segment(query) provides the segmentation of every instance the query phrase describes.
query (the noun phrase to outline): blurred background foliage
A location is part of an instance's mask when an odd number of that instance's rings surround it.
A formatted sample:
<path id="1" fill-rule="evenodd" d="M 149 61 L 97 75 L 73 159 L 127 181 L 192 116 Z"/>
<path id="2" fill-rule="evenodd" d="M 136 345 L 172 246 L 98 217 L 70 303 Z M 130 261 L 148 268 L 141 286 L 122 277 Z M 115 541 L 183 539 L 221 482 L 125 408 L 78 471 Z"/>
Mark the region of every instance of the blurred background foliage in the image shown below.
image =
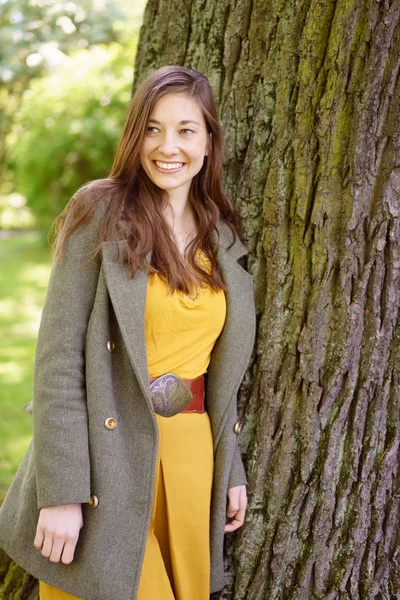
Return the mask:
<path id="1" fill-rule="evenodd" d="M 133 66 L 140 25 L 145 4 L 144 0 L 84 0 L 77 2 L 50 0 L 0 0 L 1 43 L 0 48 L 0 287 L 0 404 L 3 418 L 0 422 L 0 502 L 20 462 L 32 435 L 31 416 L 23 408 L 31 400 L 35 346 L 51 265 L 47 242 L 47 234 L 50 224 L 61 211 L 76 189 L 86 181 L 108 175 L 126 115 L 133 78 Z"/>
<path id="2" fill-rule="evenodd" d="M 77 3 L 71 1 L 37 0 L 0 0 L 0 24 L 2 35 L 0 55 L 0 134 L 2 141 L 0 153 L 0 228 L 28 226 L 42 229 L 43 240 L 51 222 L 59 213 L 78 186 L 91 179 L 107 176 L 126 114 L 132 84 L 134 56 L 145 2 L 141 0 L 81 0 Z M 30 209 L 31 219 L 20 219 L 19 212 L 25 205 Z"/>
<path id="3" fill-rule="evenodd" d="M 60 70 L 42 79 L 35 80 L 25 93 L 19 110 L 14 122 L 13 130 L 8 137 L 11 146 L 10 161 L 18 190 L 24 194 L 35 215 L 38 225 L 46 230 L 50 221 L 62 210 L 66 199 L 81 183 L 94 178 L 106 177 L 110 169 L 130 96 L 132 69 L 127 64 L 127 50 L 115 42 L 105 47 L 94 47 L 88 50 L 78 52 L 67 61 Z"/>

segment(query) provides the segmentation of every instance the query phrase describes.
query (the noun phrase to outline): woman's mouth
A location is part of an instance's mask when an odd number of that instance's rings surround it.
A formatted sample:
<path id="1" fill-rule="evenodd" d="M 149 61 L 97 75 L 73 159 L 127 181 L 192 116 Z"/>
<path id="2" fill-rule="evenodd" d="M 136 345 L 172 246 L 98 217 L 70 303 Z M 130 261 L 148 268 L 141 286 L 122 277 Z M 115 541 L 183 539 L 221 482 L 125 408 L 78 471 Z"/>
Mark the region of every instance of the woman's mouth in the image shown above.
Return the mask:
<path id="1" fill-rule="evenodd" d="M 167 162 L 152 160 L 153 163 L 160 172 L 165 173 L 175 173 L 182 169 L 185 165 L 186 163 L 181 162 L 177 162 L 165 163 Z"/>

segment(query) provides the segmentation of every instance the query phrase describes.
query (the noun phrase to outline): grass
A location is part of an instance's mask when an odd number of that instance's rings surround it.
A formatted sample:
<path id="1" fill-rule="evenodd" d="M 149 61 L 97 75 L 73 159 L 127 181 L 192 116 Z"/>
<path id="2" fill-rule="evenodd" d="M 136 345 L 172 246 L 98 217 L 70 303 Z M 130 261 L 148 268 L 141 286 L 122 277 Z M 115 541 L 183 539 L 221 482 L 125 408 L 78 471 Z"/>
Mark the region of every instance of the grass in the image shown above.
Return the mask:
<path id="1" fill-rule="evenodd" d="M 38 232 L 28 231 L 0 239 L 0 362 L 0 407 L 2 418 L 0 422 L 0 499 L 2 498 L 14 475 L 32 436 L 31 415 L 24 410 L 24 404 L 32 400 L 32 388 L 34 357 L 38 330 L 51 268 L 51 261 L 49 253 L 43 245 Z"/>

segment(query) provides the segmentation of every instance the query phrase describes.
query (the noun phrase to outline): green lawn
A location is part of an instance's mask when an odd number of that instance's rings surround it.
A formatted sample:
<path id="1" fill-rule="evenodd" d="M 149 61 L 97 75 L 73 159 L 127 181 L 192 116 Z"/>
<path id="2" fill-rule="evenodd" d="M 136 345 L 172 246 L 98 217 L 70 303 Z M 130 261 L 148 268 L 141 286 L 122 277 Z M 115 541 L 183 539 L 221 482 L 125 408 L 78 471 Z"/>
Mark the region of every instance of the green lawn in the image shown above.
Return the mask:
<path id="1" fill-rule="evenodd" d="M 23 405 L 31 400 L 34 357 L 37 334 L 51 267 L 50 255 L 41 242 L 37 232 L 31 231 L 21 234 L 15 234 L 8 238 L 0 239 L 0 400 L 0 408 L 2 416 L 0 423 L 0 499 L 2 498 L 24 454 L 32 435 L 31 415 L 24 410 Z"/>

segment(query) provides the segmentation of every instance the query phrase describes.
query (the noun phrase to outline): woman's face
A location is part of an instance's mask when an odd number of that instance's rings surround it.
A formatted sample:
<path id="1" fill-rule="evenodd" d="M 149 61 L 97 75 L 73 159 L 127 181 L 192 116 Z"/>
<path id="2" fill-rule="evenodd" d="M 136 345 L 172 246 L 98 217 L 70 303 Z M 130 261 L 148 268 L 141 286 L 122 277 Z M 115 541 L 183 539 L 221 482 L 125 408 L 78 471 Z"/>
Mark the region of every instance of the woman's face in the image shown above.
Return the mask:
<path id="1" fill-rule="evenodd" d="M 140 153 L 141 164 L 150 179 L 160 188 L 175 196 L 182 193 L 186 200 L 193 177 L 200 171 L 204 161 L 204 157 L 209 154 L 211 147 L 211 134 L 208 134 L 205 121 L 197 102 L 183 93 L 170 93 L 159 99 L 150 115 Z"/>

